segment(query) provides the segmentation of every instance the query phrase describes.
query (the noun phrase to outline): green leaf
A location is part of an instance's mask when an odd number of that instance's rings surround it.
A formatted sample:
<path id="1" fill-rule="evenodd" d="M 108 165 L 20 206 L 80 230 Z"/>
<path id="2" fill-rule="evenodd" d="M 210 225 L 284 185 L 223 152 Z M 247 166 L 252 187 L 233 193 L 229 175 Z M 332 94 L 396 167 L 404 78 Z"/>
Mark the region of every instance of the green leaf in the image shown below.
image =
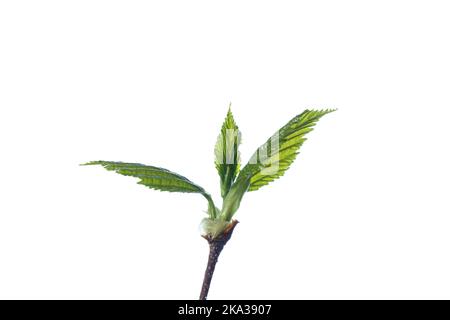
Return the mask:
<path id="1" fill-rule="evenodd" d="M 240 169 L 240 157 L 238 149 L 241 139 L 241 134 L 236 124 L 232 114 L 231 109 L 229 109 L 227 115 L 223 124 L 215 146 L 215 165 L 220 177 L 221 194 L 224 198 L 229 191 Z"/>
<path id="2" fill-rule="evenodd" d="M 229 192 L 224 199 L 222 209 L 220 213 L 220 218 L 225 221 L 231 221 L 231 219 L 239 207 L 244 194 L 246 193 L 249 187 L 250 183 L 250 177 L 240 176 L 232 186 Z"/>
<path id="3" fill-rule="evenodd" d="M 115 162 L 105 161 L 91 161 L 82 165 L 101 165 L 107 170 L 114 171 L 122 175 L 135 177 L 139 179 L 138 183 L 153 189 L 172 192 L 195 193 L 201 194 L 208 200 L 208 214 L 213 218 L 219 215 L 211 197 L 204 189 L 183 176 L 165 169 L 136 163 Z"/>
<path id="4" fill-rule="evenodd" d="M 326 109 L 328 110 L 306 110 L 295 117 L 279 130 L 264 144 L 254 153 L 249 162 L 242 170 L 239 175 L 238 180 L 243 179 L 249 179 L 249 186 L 248 191 L 254 191 L 282 176 L 295 159 L 301 146 L 306 139 L 305 135 L 313 130 L 313 128 L 321 117 L 336 110 Z"/>

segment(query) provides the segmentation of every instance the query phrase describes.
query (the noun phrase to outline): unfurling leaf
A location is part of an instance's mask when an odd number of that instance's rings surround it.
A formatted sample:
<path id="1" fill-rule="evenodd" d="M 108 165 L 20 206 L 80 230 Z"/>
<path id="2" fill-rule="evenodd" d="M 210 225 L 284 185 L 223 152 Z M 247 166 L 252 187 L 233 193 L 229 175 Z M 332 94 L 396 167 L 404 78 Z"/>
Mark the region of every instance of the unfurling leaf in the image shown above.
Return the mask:
<path id="1" fill-rule="evenodd" d="M 211 197 L 204 189 L 183 176 L 165 169 L 136 163 L 115 162 L 107 161 L 92 161 L 83 165 L 101 165 L 107 170 L 114 171 L 122 175 L 135 177 L 139 179 L 138 183 L 156 190 L 173 192 L 196 193 L 202 194 L 208 200 L 208 212 L 211 218 L 216 217 L 218 213 Z"/>
<path id="2" fill-rule="evenodd" d="M 295 117 L 279 130 L 264 144 L 254 153 L 249 162 L 241 171 L 237 180 L 244 178 L 249 178 L 249 187 L 248 191 L 254 191 L 282 176 L 289 167 L 296 157 L 302 144 L 306 140 L 305 135 L 310 132 L 321 117 L 336 110 L 326 109 L 328 110 L 306 110 Z"/>
<path id="3" fill-rule="evenodd" d="M 220 177 L 221 194 L 224 198 L 229 191 L 239 171 L 240 163 L 240 157 L 238 149 L 241 138 L 241 134 L 234 120 L 231 110 L 230 108 L 223 124 L 215 146 L 215 165 Z"/>

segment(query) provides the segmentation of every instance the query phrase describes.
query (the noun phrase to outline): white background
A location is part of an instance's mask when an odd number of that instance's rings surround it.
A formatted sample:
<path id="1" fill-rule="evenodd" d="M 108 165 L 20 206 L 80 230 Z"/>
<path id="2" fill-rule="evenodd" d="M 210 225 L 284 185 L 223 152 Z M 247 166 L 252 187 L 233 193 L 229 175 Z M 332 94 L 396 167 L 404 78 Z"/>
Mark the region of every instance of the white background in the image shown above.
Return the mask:
<path id="1" fill-rule="evenodd" d="M 200 195 L 161 193 L 136 184 L 135 180 L 95 167 L 81 167 L 77 164 L 92 160 L 130 161 L 162 166 L 182 174 L 209 190 L 219 204 L 218 179 L 213 163 L 213 147 L 229 102 L 243 134 L 242 157 L 245 162 L 254 150 L 289 119 L 307 108 L 339 108 L 322 119 L 303 147 L 300 156 L 283 178 L 245 197 L 236 218 L 241 221 L 218 263 L 209 298 L 299 299 L 450 298 L 449 136 L 450 13 L 447 1 L 39 1 L 2 1 L 0 5 L 0 240 L 0 298 L 134 298 L 139 299 L 198 298 L 207 256 L 207 243 L 199 236 L 198 226 L 207 204 Z"/>

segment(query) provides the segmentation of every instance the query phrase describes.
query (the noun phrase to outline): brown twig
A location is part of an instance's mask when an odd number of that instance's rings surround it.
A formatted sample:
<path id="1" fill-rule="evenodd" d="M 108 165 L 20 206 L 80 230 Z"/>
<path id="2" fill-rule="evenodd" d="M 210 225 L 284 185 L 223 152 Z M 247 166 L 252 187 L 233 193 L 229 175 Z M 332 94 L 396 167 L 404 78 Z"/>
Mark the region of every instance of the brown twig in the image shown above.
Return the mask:
<path id="1" fill-rule="evenodd" d="M 209 236 L 203 236 L 208 241 L 210 250 L 209 255 L 207 266 L 205 273 L 199 300 L 206 300 L 215 268 L 220 254 L 223 249 L 225 245 L 230 239 L 232 235 L 234 229 L 238 222 L 237 220 L 233 220 L 223 234 L 217 238 L 214 239 Z"/>

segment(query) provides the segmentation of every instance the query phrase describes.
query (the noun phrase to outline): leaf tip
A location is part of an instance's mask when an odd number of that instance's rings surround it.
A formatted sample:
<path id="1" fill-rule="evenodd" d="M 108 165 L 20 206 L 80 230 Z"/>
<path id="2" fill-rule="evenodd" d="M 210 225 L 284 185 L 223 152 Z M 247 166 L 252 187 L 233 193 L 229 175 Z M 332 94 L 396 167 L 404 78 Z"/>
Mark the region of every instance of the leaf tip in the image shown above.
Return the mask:
<path id="1" fill-rule="evenodd" d="M 320 110 L 321 113 L 326 114 L 334 112 L 338 110 L 337 108 L 326 108 L 328 109 L 324 109 Z"/>
<path id="2" fill-rule="evenodd" d="M 78 164 L 81 166 L 96 165 L 102 164 L 103 161 L 89 161 L 89 162 Z"/>

